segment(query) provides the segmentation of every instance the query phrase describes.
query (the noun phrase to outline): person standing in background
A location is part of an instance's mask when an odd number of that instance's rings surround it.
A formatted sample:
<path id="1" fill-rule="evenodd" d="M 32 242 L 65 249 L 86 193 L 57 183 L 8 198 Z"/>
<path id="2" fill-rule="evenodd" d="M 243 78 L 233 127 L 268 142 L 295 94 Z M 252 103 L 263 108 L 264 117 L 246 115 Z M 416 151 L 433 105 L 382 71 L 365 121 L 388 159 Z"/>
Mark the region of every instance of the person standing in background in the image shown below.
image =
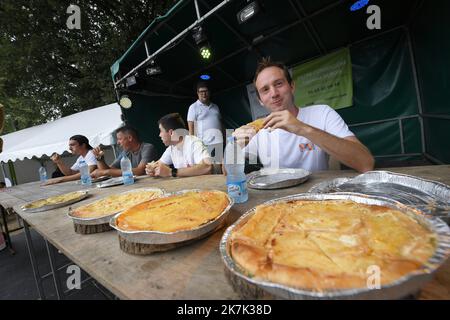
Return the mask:
<path id="1" fill-rule="evenodd" d="M 190 105 L 187 116 L 188 126 L 190 135 L 194 135 L 201 139 L 204 144 L 207 148 L 207 150 L 216 163 L 221 163 L 223 156 L 224 126 L 223 128 L 222 119 L 219 108 L 216 104 L 212 103 L 210 99 L 210 89 L 207 83 L 203 81 L 197 82 L 197 92 L 198 100 L 191 105 Z"/>

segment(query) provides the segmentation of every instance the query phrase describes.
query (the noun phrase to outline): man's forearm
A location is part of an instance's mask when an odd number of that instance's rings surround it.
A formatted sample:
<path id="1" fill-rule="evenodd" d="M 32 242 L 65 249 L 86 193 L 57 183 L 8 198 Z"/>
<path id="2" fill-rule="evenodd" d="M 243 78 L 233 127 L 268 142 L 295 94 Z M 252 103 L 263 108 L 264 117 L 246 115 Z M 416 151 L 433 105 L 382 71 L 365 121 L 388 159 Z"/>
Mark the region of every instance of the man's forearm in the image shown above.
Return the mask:
<path id="1" fill-rule="evenodd" d="M 194 122 L 192 121 L 188 121 L 189 136 L 190 135 L 195 135 L 195 131 Z"/>
<path id="2" fill-rule="evenodd" d="M 372 170 L 374 165 L 374 160 L 369 150 L 355 138 L 339 138 L 322 130 L 308 126 L 305 130 L 302 131 L 300 135 L 305 137 L 318 146 L 327 153 L 346 165 L 360 172 Z"/>
<path id="3" fill-rule="evenodd" d="M 112 168 L 105 163 L 104 159 L 100 160 L 97 160 L 97 168 L 101 170 L 104 170 Z"/>
<path id="4" fill-rule="evenodd" d="M 133 174 L 137 176 L 144 175 L 145 175 L 145 165 L 143 166 L 139 166 L 132 169 Z"/>
<path id="5" fill-rule="evenodd" d="M 81 173 L 76 173 L 76 174 L 64 176 L 65 177 L 61 177 L 61 182 L 63 182 L 79 180 L 81 176 Z"/>
<path id="6" fill-rule="evenodd" d="M 66 176 L 72 175 L 73 174 L 72 170 L 61 161 L 59 161 L 56 163 L 60 171 Z"/>
<path id="7" fill-rule="evenodd" d="M 110 169 L 106 169 L 106 175 L 108 175 L 114 177 L 118 177 L 122 175 L 122 171 L 121 169 L 113 168 L 108 168 Z"/>
<path id="8" fill-rule="evenodd" d="M 212 165 L 203 163 L 204 164 L 199 164 L 192 167 L 182 168 L 178 169 L 177 177 L 185 177 L 202 175 L 211 174 L 212 169 Z"/>

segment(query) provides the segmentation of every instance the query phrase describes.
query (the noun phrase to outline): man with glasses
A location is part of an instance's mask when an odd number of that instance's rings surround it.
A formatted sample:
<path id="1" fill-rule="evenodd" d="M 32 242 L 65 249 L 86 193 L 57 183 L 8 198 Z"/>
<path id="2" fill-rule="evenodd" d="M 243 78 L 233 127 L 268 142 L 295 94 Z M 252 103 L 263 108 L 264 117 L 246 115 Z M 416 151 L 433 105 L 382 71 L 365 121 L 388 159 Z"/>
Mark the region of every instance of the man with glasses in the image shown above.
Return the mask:
<path id="1" fill-rule="evenodd" d="M 210 92 L 208 84 L 202 81 L 197 84 L 197 92 L 198 100 L 189 107 L 187 118 L 189 131 L 189 135 L 194 135 L 201 139 L 207 148 L 208 152 L 216 163 L 221 163 L 223 155 L 223 141 L 224 128 L 222 124 L 220 111 L 218 106 L 210 101 Z"/>

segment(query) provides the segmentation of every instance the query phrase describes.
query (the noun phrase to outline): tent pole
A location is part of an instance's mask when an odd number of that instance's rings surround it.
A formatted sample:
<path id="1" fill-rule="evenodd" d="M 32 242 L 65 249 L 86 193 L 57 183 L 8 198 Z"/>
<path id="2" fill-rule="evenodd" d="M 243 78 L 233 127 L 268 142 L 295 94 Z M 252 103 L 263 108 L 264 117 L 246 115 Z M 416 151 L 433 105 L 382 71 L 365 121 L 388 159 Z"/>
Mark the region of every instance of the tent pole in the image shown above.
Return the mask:
<path id="1" fill-rule="evenodd" d="M 115 144 L 113 145 L 111 145 L 113 153 L 115 160 L 117 158 L 117 154 L 116 147 L 118 145 Z"/>
<path id="2" fill-rule="evenodd" d="M 12 182 L 13 185 L 17 185 L 18 184 L 17 181 L 14 165 L 14 164 L 10 159 L 8 162 L 8 166 L 10 174 L 10 175 Z"/>
<path id="3" fill-rule="evenodd" d="M 443 164 L 447 164 L 438 159 L 434 157 L 427 153 L 424 153 L 425 158 L 426 158 L 432 162 L 437 163 L 435 164 L 445 165 Z"/>
<path id="4" fill-rule="evenodd" d="M 197 18 L 199 20 L 201 18 L 199 9 L 197 0 L 194 0 L 196 12 Z"/>
<path id="5" fill-rule="evenodd" d="M 4 179 L 7 178 L 6 173 L 4 167 L 4 163 L 5 162 L 1 161 L 1 169 Z"/>
<path id="6" fill-rule="evenodd" d="M 149 61 L 168 48 L 174 44 L 181 38 L 195 27 L 200 24 L 211 15 L 218 10 L 219 10 L 229 2 L 232 0 L 223 0 L 223 1 L 199 19 L 198 19 L 188 27 L 168 42 L 155 52 L 145 59 L 130 71 L 121 78 L 113 83 L 116 86 L 123 81 L 128 77 L 133 74 L 140 68 Z"/>
<path id="7" fill-rule="evenodd" d="M 418 101 L 419 119 L 422 143 L 422 152 L 425 156 L 426 153 L 425 138 L 424 126 L 423 121 L 423 113 L 422 94 L 419 83 L 417 72 L 415 56 L 413 48 L 411 36 L 409 27 L 406 27 L 406 32 L 408 48 L 409 50 L 412 68 L 417 100 Z"/>

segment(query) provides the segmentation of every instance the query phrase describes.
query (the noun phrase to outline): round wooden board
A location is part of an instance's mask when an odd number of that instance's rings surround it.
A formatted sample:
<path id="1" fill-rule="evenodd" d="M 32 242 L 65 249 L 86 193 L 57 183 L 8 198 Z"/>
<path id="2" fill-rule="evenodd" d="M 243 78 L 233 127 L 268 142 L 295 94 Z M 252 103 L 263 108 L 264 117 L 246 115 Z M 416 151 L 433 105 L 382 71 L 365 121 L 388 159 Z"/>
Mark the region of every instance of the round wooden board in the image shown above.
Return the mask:
<path id="1" fill-rule="evenodd" d="M 76 233 L 81 234 L 91 234 L 104 232 L 109 231 L 113 229 L 114 228 L 110 227 L 109 223 L 94 225 L 88 225 L 78 224 L 74 222 L 74 229 Z"/>
<path id="2" fill-rule="evenodd" d="M 236 293 L 238 293 L 241 298 L 247 300 L 252 300 L 256 299 L 269 300 L 277 299 L 277 297 L 271 294 L 257 286 L 253 284 L 246 281 L 232 273 L 228 268 L 224 267 L 225 275 L 228 281 L 231 285 Z"/>
<path id="3" fill-rule="evenodd" d="M 138 243 L 132 242 L 126 239 L 119 234 L 119 242 L 121 250 L 125 252 L 130 254 L 141 255 L 148 255 L 153 253 L 166 251 L 178 248 L 195 242 L 201 239 L 205 238 L 214 233 L 223 227 L 223 224 L 215 229 L 195 239 L 175 243 L 159 244 L 150 244 Z"/>

